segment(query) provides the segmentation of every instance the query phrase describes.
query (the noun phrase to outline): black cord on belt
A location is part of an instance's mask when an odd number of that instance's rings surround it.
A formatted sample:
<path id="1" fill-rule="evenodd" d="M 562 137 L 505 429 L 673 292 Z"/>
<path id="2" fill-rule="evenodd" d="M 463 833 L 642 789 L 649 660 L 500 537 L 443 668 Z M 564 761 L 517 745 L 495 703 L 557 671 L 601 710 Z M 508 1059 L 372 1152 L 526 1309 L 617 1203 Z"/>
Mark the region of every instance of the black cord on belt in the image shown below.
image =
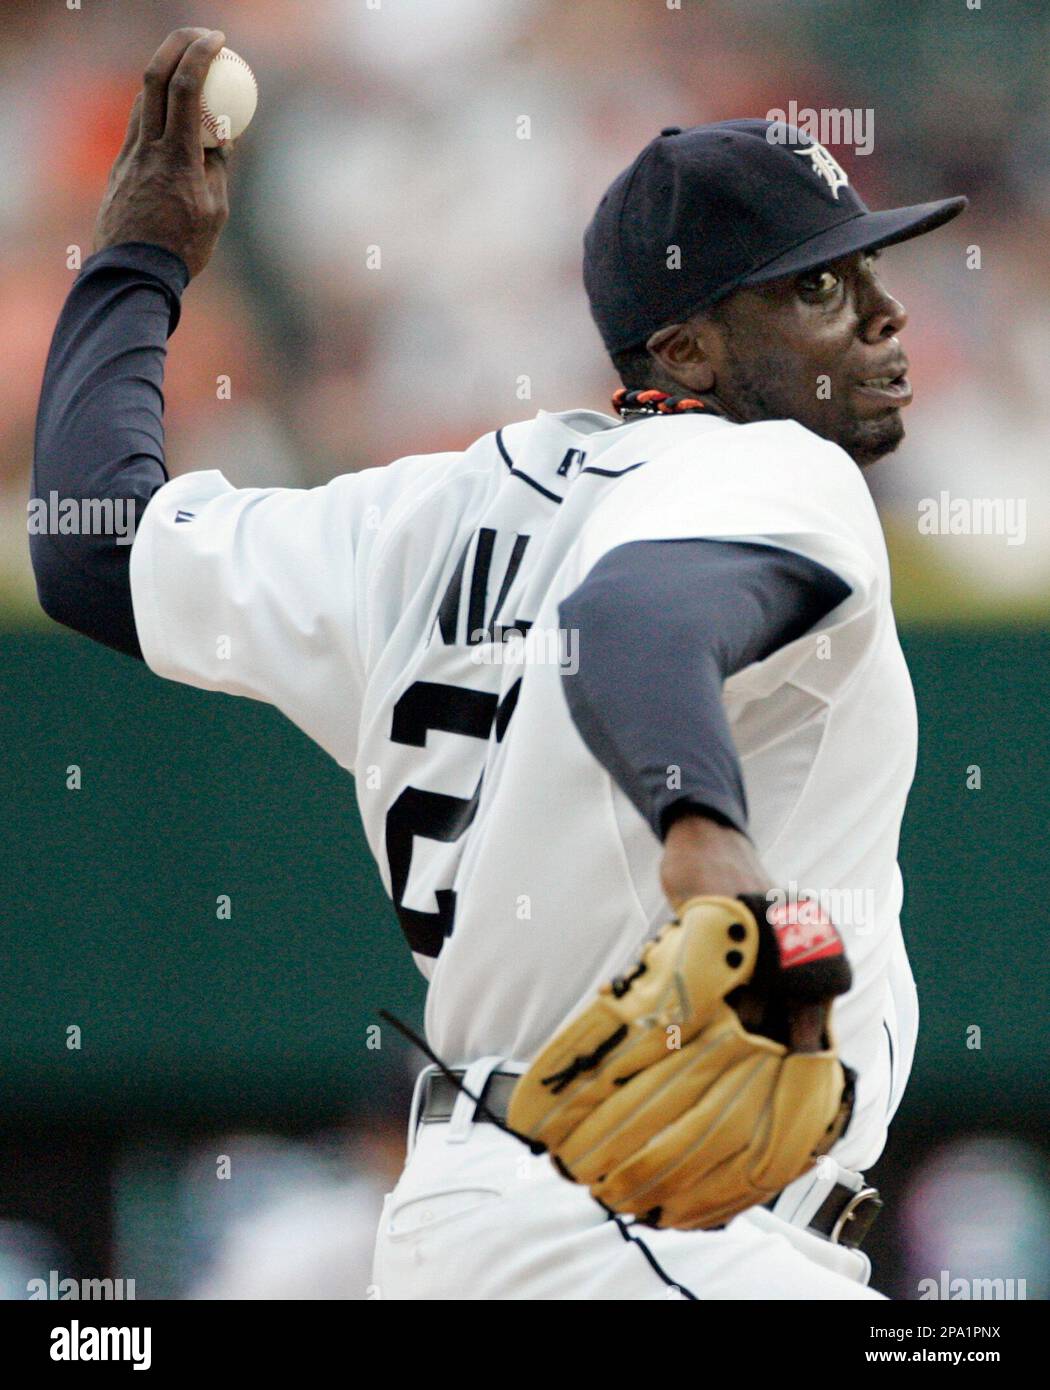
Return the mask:
<path id="1" fill-rule="evenodd" d="M 529 1148 L 531 1154 L 538 1155 L 546 1153 L 546 1146 L 523 1135 L 497 1116 L 480 1097 L 474 1095 L 463 1082 L 430 1047 L 427 1042 L 401 1021 L 387 1011 L 380 1009 L 379 1016 L 388 1021 L 427 1056 L 459 1092 L 465 1094 L 488 1121 Z"/>
<path id="2" fill-rule="evenodd" d="M 394 1026 L 402 1035 L 420 1049 L 454 1087 L 474 1103 L 478 1111 L 490 1122 L 527 1147 L 532 1154 L 537 1156 L 546 1152 L 546 1146 L 518 1132 L 494 1113 L 480 1097 L 474 1095 L 454 1072 L 414 1030 L 386 1010 L 380 1009 L 379 1016 Z M 691 1290 L 670 1277 L 641 1238 L 633 1233 L 631 1227 L 637 1222 L 628 1222 L 611 1208 L 591 1194 L 594 1201 L 616 1225 L 624 1240 L 637 1246 L 652 1269 L 667 1287 L 676 1291 L 687 1301 L 701 1301 Z M 555 1158 L 556 1166 L 572 1181 L 572 1174 Z"/>

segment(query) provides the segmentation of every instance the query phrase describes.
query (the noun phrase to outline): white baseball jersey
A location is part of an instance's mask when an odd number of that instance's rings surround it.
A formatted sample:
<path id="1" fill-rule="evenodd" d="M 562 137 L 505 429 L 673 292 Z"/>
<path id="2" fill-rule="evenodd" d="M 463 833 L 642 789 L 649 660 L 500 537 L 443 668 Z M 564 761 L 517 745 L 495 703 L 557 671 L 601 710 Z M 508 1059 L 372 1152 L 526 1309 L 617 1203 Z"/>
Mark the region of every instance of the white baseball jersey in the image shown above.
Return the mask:
<path id="1" fill-rule="evenodd" d="M 877 1158 L 910 1069 L 917 1027 L 916 998 L 899 925 L 898 832 L 917 753 L 914 699 L 891 611 L 887 557 L 878 518 L 860 471 L 842 450 L 791 421 L 737 425 L 703 415 L 621 421 L 586 410 L 514 423 L 459 452 L 410 457 L 309 490 L 233 488 L 215 471 L 179 476 L 154 495 L 133 546 L 131 572 L 136 625 L 148 666 L 165 678 L 272 702 L 354 776 L 364 830 L 429 987 L 426 1020 L 430 1044 L 449 1062 L 496 1054 L 524 1063 L 603 981 L 626 968 L 669 914 L 657 879 L 662 849 L 657 836 L 585 744 L 569 713 L 563 687 L 576 660 L 571 633 L 558 633 L 558 606 L 607 552 L 630 541 L 696 538 L 747 540 L 795 550 L 840 575 L 852 594 L 804 636 L 728 678 L 723 697 L 749 800 L 751 838 L 774 883 L 820 896 L 842 931 L 854 974 L 853 990 L 833 1006 L 840 1055 L 859 1075 L 855 1118 L 833 1153 L 842 1165 L 861 1170 Z"/>

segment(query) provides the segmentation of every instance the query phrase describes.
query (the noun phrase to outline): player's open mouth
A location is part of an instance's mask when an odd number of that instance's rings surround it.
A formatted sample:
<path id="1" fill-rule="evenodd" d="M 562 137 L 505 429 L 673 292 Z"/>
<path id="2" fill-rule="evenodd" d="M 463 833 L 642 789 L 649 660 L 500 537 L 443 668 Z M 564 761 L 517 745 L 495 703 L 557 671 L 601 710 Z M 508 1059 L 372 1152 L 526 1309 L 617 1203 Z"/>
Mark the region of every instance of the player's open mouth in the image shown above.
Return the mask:
<path id="1" fill-rule="evenodd" d="M 909 404 L 913 394 L 911 385 L 905 373 L 892 377 L 886 376 L 869 378 L 859 381 L 856 387 L 857 391 L 869 398 L 876 399 L 888 405 L 899 407 Z"/>

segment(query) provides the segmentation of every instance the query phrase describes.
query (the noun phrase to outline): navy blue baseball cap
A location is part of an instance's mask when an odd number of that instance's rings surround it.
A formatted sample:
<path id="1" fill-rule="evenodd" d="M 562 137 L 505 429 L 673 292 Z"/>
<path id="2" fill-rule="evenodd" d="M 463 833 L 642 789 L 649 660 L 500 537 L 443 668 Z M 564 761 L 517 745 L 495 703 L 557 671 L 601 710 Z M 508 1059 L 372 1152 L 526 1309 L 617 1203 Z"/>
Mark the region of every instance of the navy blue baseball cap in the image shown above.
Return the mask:
<path id="1" fill-rule="evenodd" d="M 584 279 L 593 317 L 609 353 L 643 344 L 657 330 L 709 307 L 734 290 L 810 270 L 844 256 L 901 242 L 944 224 L 964 209 L 968 199 L 959 197 L 883 211 L 869 211 L 830 152 L 791 124 L 761 119 L 737 119 L 685 129 L 668 127 L 616 178 L 603 197 L 584 237 Z"/>

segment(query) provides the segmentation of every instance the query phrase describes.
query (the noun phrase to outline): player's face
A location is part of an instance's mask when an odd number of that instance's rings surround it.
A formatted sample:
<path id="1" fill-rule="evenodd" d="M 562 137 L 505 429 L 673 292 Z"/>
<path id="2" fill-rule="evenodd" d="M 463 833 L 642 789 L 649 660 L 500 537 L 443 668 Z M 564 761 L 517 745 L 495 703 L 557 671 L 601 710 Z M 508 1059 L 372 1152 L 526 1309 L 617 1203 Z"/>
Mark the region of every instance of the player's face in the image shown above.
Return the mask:
<path id="1" fill-rule="evenodd" d="M 724 303 L 718 322 L 708 324 L 708 359 L 714 374 L 714 394 L 734 418 L 745 421 L 791 418 L 844 448 L 859 465 L 869 464 L 896 448 L 905 435 L 899 412 L 913 396 L 906 374 L 908 363 L 897 337 L 907 320 L 904 308 L 882 285 L 877 272 L 877 254 L 858 253 L 812 271 L 758 287 L 740 290 Z"/>

